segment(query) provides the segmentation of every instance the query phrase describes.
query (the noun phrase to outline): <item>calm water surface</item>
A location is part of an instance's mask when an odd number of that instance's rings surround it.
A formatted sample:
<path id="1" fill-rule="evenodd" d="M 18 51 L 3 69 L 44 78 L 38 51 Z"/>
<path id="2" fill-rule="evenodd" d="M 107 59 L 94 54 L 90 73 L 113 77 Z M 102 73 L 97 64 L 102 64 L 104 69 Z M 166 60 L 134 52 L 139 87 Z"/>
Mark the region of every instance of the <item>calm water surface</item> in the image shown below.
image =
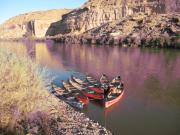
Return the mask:
<path id="1" fill-rule="evenodd" d="M 4 43 L 0 42 L 0 49 L 4 48 L 8 48 L 18 53 L 27 54 L 40 65 L 47 68 L 50 74 L 54 78 L 54 82 L 59 85 L 61 80 L 65 80 L 73 74 L 74 75 L 80 76 L 86 73 L 89 73 L 98 79 L 103 72 L 111 78 L 117 75 L 121 75 L 125 83 L 125 92 L 122 100 L 110 108 L 105 110 L 104 108 L 95 102 L 90 104 L 84 111 L 90 118 L 101 123 L 115 134 L 120 135 L 180 135 L 180 50 L 139 49 L 141 48 L 126 48 L 102 46 L 70 45 L 53 44 L 52 42 L 42 43 L 35 43 L 31 42 L 25 43 Z"/>

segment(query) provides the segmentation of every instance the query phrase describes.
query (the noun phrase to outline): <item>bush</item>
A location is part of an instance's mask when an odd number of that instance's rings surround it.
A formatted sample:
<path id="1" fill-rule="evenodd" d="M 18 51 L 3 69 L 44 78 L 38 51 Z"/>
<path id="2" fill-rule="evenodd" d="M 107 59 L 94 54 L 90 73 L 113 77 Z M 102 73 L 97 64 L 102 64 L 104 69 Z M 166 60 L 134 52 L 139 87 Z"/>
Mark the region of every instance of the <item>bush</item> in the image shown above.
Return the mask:
<path id="1" fill-rule="evenodd" d="M 24 118 L 28 113 L 32 112 L 41 111 L 47 109 L 50 102 L 47 99 L 50 96 L 48 91 L 46 90 L 45 86 L 45 82 L 43 79 L 44 70 L 40 70 L 37 65 L 32 62 L 27 56 L 22 56 L 14 54 L 6 50 L 4 50 L 0 49 L 0 103 L 0 129 L 10 128 L 10 130 L 13 129 L 19 120 Z"/>

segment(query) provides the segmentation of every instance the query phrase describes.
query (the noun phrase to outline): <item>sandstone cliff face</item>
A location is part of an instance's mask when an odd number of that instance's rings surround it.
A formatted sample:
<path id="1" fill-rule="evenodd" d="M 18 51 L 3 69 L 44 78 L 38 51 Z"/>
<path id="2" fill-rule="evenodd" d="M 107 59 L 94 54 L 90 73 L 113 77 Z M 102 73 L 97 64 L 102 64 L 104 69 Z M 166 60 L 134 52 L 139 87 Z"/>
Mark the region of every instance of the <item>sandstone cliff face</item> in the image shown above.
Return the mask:
<path id="1" fill-rule="evenodd" d="M 51 26 L 58 30 L 53 33 L 50 34 L 55 35 L 59 33 L 63 34 L 70 33 L 78 34 L 103 24 L 107 22 L 116 20 L 121 18 L 122 17 L 121 10 L 122 9 L 121 4 L 121 0 L 115 1 L 117 0 L 107 0 L 109 1 L 100 0 L 98 1 L 92 0 L 87 3 L 84 4 L 80 9 L 76 9 L 69 13 L 63 16 L 61 21 L 60 21 L 58 25 L 54 24 L 55 25 Z"/>
<path id="2" fill-rule="evenodd" d="M 53 39 L 58 42 L 62 43 L 75 44 L 88 44 L 109 45 L 130 46 L 152 47 L 159 48 L 180 48 L 180 16 L 178 13 L 168 14 L 156 14 L 148 15 L 144 13 L 137 13 L 130 16 L 128 16 L 116 21 L 110 22 L 100 26 L 92 29 L 80 35 L 56 35 Z"/>
<path id="3" fill-rule="evenodd" d="M 77 35 L 82 34 L 102 26 L 106 26 L 109 23 L 119 21 L 124 17 L 132 16 L 140 12 L 146 14 L 146 15 L 157 14 L 180 12 L 180 0 L 90 0 L 83 5 L 83 6 L 78 9 L 72 10 L 53 10 L 41 12 L 34 12 L 26 14 L 21 15 L 13 18 L 7 21 L 7 22 L 0 26 L 0 38 L 19 38 L 32 36 L 40 38 L 47 36 L 52 36 L 65 34 L 70 35 Z"/>
<path id="4" fill-rule="evenodd" d="M 159 14 L 171 12 L 175 12 L 180 11 L 179 8 L 179 0 L 89 0 L 88 2 L 84 4 L 81 8 L 74 10 L 71 12 L 63 16 L 61 21 L 51 26 L 51 30 L 52 32 L 48 34 L 52 36 L 54 35 L 61 34 L 81 34 L 91 29 L 99 26 L 104 25 L 109 22 L 112 22 L 120 19 L 125 16 L 132 15 L 136 13 L 141 12 L 148 14 L 152 14 L 154 13 Z"/>
<path id="5" fill-rule="evenodd" d="M 47 31 L 50 26 L 53 22 L 58 22 L 56 21 L 60 20 L 62 15 L 71 11 L 72 10 L 65 9 L 61 9 L 63 10 L 55 10 L 43 11 L 28 13 L 17 16 L 10 19 L 0 26 L 0 38 L 16 38 L 29 37 L 31 36 L 39 38 L 45 37 Z"/>
<path id="6" fill-rule="evenodd" d="M 86 3 L 79 9 L 74 10 L 71 12 L 63 16 L 61 21 L 59 23 L 58 28 L 57 25 L 53 25 L 54 29 L 56 29 L 57 30 L 53 33 L 51 33 L 51 35 L 55 35 L 61 33 L 61 34 L 65 34 L 69 33 L 72 34 L 77 34 L 82 33 L 97 26 L 105 24 L 107 22 L 116 20 L 121 18 L 122 16 L 122 9 L 121 0 L 106 0 L 108 1 L 102 0 L 98 0 L 100 1 L 94 0 L 90 0 L 90 1 Z"/>
<path id="7" fill-rule="evenodd" d="M 168 37 L 175 36 L 180 34 L 180 15 L 178 14 L 165 14 L 149 15 L 142 13 L 138 13 L 131 16 L 130 16 L 114 22 L 107 23 L 104 25 L 93 29 L 83 34 L 87 36 L 87 37 L 90 36 L 95 36 L 93 37 L 102 36 L 107 36 L 116 38 L 125 37 L 130 38 L 128 37 L 135 38 L 158 38 L 162 36 Z"/>

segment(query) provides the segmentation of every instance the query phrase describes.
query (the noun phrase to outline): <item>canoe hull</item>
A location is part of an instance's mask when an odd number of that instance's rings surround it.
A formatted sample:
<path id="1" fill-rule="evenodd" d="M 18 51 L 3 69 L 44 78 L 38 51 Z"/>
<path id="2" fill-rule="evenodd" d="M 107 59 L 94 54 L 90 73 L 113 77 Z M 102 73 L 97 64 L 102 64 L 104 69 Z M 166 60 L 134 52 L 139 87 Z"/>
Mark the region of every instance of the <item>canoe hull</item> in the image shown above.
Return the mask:
<path id="1" fill-rule="evenodd" d="M 82 80 L 76 77 L 72 76 L 72 79 L 76 82 L 81 85 L 88 85 L 87 81 L 86 83 L 85 80 Z"/>
<path id="2" fill-rule="evenodd" d="M 76 99 L 81 102 L 83 102 L 86 106 L 89 102 L 89 101 L 88 97 L 80 95 L 76 96 Z"/>
<path id="3" fill-rule="evenodd" d="M 89 98 L 97 100 L 101 100 L 105 97 L 101 94 L 95 94 L 89 93 L 84 91 L 83 94 Z"/>
<path id="4" fill-rule="evenodd" d="M 70 86 L 72 85 L 65 82 L 63 82 L 63 85 L 67 91 L 68 89 L 72 95 L 75 96 L 78 101 L 81 102 L 86 105 L 90 102 L 89 101 L 88 97 L 82 94 L 82 92 L 73 86 Z"/>
<path id="5" fill-rule="evenodd" d="M 86 76 L 86 79 L 89 83 L 94 85 L 95 86 L 101 86 L 100 82 L 95 79 L 94 78 L 90 76 Z"/>
<path id="6" fill-rule="evenodd" d="M 104 92 L 101 88 L 93 87 L 88 87 L 88 89 L 93 91 L 99 94 L 103 94 Z"/>
<path id="7" fill-rule="evenodd" d="M 124 93 L 124 90 L 122 90 L 122 92 L 118 97 L 114 99 L 109 101 L 105 101 L 104 104 L 105 108 L 108 108 L 118 102 L 122 97 Z"/>
<path id="8" fill-rule="evenodd" d="M 105 97 L 101 94 L 97 93 L 96 92 L 91 90 L 88 88 L 81 86 L 76 82 L 70 79 L 69 81 L 71 84 L 72 85 L 81 91 L 82 91 L 83 95 L 84 95 L 89 98 L 99 100 L 101 100 Z"/>

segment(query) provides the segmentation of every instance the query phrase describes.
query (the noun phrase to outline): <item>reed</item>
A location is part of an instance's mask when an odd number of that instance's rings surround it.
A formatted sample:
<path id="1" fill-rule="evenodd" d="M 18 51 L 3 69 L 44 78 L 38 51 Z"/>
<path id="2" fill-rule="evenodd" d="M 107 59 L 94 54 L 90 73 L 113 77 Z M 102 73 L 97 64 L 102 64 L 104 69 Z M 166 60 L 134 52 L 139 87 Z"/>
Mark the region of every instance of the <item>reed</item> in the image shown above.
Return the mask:
<path id="1" fill-rule="evenodd" d="M 41 69 L 26 56 L 22 56 L 18 54 L 15 54 L 7 50 L 4 50 L 0 48 L 0 130 L 5 129 L 7 129 L 14 130 L 17 125 L 18 121 L 25 119 L 26 116 L 31 113 L 35 112 L 48 110 L 51 105 L 58 102 L 55 99 L 50 95 L 45 86 L 47 81 L 44 76 L 46 72 L 42 69 Z"/>

